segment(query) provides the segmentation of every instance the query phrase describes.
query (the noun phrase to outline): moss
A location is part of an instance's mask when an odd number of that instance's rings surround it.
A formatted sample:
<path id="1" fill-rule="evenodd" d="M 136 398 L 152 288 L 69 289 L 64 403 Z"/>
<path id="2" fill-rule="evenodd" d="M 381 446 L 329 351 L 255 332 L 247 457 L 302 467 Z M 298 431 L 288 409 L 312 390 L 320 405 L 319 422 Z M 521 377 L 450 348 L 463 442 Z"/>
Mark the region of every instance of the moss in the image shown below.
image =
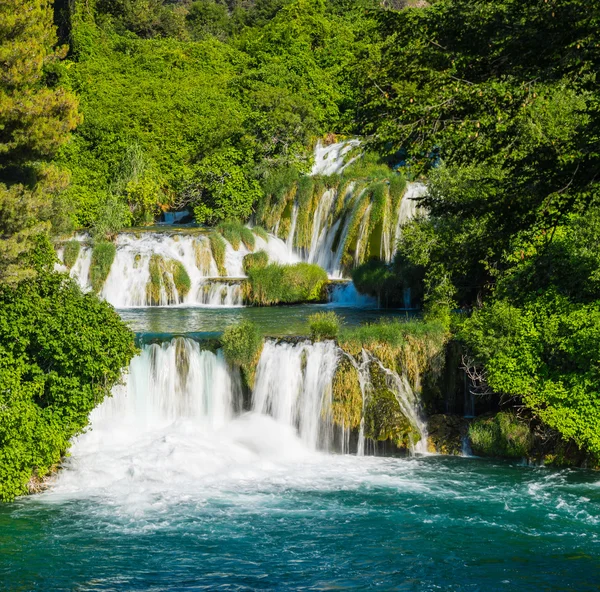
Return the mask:
<path id="1" fill-rule="evenodd" d="M 166 298 L 166 304 L 177 304 L 181 303 L 191 288 L 191 282 L 186 270 L 181 262 L 174 260 L 166 260 L 160 255 L 155 254 L 151 256 L 149 264 L 149 273 L 150 277 L 146 286 L 146 300 L 150 306 L 156 306 L 162 304 L 161 297 L 163 290 Z"/>
<path id="2" fill-rule="evenodd" d="M 513 412 L 500 412 L 494 416 L 478 418 L 469 426 L 469 436 L 474 454 L 485 456 L 513 458 L 520 458 L 528 456 L 532 446 L 532 437 L 529 425 L 519 420 Z"/>
<path id="3" fill-rule="evenodd" d="M 71 269 L 75 263 L 77 259 L 80 252 L 81 246 L 80 242 L 75 240 L 71 240 L 64 245 L 63 258 L 64 265 L 69 269 Z"/>
<path id="4" fill-rule="evenodd" d="M 96 242 L 93 247 L 89 275 L 92 288 L 95 293 L 100 293 L 108 275 L 116 254 L 116 248 L 114 244 L 109 242 Z"/>
<path id="5" fill-rule="evenodd" d="M 220 223 L 217 228 L 218 232 L 230 243 L 233 249 L 237 251 L 239 249 L 241 242 L 241 231 L 243 226 L 240 222 L 236 221 L 228 221 Z"/>
<path id="6" fill-rule="evenodd" d="M 372 362 L 369 366 L 371 382 L 367 398 L 364 418 L 365 436 L 370 439 L 380 441 L 389 441 L 401 448 L 408 448 L 420 440 L 420 433 L 402 412 L 396 396 L 387 384 L 385 373 L 377 362 Z"/>
<path id="7" fill-rule="evenodd" d="M 243 265 L 244 273 L 248 274 L 251 269 L 262 269 L 268 265 L 269 257 L 265 251 L 261 250 L 260 251 L 246 255 L 243 260 Z"/>
<path id="8" fill-rule="evenodd" d="M 163 258 L 159 255 L 153 254 L 150 259 L 149 266 L 149 273 L 150 277 L 146 286 L 146 299 L 150 306 L 159 305 L 161 300 L 162 276 Z"/>
<path id="9" fill-rule="evenodd" d="M 188 294 L 191 287 L 191 280 L 183 264 L 178 261 L 170 261 L 169 269 L 172 275 L 174 284 L 179 296 L 180 302 Z"/>
<path id="10" fill-rule="evenodd" d="M 318 341 L 326 339 L 336 339 L 340 329 L 340 319 L 335 312 L 330 311 L 328 312 L 320 312 L 309 316 L 308 320 L 311 333 L 311 337 L 314 341 Z"/>
<path id="11" fill-rule="evenodd" d="M 293 208 L 293 201 L 290 201 L 286 206 L 279 220 L 279 223 L 277 231 L 277 236 L 284 241 L 288 239 L 289 234 L 291 227 L 291 220 Z"/>
<path id="12" fill-rule="evenodd" d="M 296 231 L 294 239 L 296 248 L 309 248 L 312 235 L 312 228 L 314 217 L 315 201 L 315 195 L 319 190 L 321 184 L 315 184 L 315 177 L 304 176 L 299 180 L 296 198 L 298 209 L 296 225 Z"/>
<path id="13" fill-rule="evenodd" d="M 340 345 L 346 352 L 355 357 L 364 349 L 370 352 L 382 361 L 385 366 L 399 373 L 406 373 L 413 388 L 418 388 L 421 375 L 426 372 L 442 373 L 444 361 L 443 353 L 448 335 L 443 325 L 432 321 L 428 322 L 417 320 L 415 321 L 382 321 L 353 328 L 343 329 L 338 340 Z"/>
<path id="14" fill-rule="evenodd" d="M 264 344 L 264 340 L 257 327 L 251 321 L 243 321 L 236 325 L 232 325 L 226 328 L 221 339 L 224 356 L 230 365 L 241 367 L 243 377 L 247 385 L 252 388 L 254 384 L 256 370 Z"/>
<path id="15" fill-rule="evenodd" d="M 359 427 L 361 422 L 363 407 L 363 399 L 357 370 L 348 357 L 344 356 L 340 361 L 337 366 L 333 381 L 332 389 L 333 393 L 332 400 L 332 416 L 334 424 L 338 425 L 347 429 L 355 429 Z"/>
<path id="16" fill-rule="evenodd" d="M 218 233 L 213 231 L 209 235 L 209 240 L 213 257 L 215 261 L 220 276 L 227 276 L 225 265 L 226 243 Z"/>

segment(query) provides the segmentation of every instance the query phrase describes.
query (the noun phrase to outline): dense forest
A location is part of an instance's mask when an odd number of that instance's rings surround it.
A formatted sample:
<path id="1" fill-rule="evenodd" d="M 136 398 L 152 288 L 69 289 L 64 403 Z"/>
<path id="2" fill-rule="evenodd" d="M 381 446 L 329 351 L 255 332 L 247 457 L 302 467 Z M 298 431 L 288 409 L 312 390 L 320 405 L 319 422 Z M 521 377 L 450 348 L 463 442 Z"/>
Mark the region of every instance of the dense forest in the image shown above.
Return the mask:
<path id="1" fill-rule="evenodd" d="M 599 3 L 580 0 L 396 0 L 108 0 L 84 1 L 9 0 L 0 5 L 0 499 L 23 492 L 32 475 L 42 478 L 65 452 L 70 438 L 85 428 L 88 413 L 110 390 L 135 352 L 132 335 L 108 305 L 81 290 L 55 270 L 50 240 L 84 227 L 98 241 L 109 240 L 121 228 L 150 224 L 161 212 L 189 208 L 199 224 L 250 220 L 282 185 L 309 170 L 316 139 L 361 137 L 368 162 L 402 178 L 427 180 L 428 192 L 419 203 L 426 213 L 405 225 L 392 265 L 375 258 L 353 271 L 358 290 L 392 299 L 408 286 L 419 296 L 427 319 L 439 319 L 465 352 L 462 363 L 479 395 L 496 398 L 502 408 L 513 409 L 544 437 L 600 458 L 600 89 Z"/>

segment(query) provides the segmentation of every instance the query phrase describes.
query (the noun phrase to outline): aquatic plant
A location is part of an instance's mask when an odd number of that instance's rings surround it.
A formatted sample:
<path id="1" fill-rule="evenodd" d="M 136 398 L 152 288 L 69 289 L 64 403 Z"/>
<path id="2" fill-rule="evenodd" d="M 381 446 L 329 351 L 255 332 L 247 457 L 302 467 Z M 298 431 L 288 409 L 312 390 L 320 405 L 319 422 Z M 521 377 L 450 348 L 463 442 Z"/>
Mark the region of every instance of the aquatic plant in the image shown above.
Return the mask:
<path id="1" fill-rule="evenodd" d="M 384 441 L 388 440 L 401 448 L 410 448 L 420 440 L 420 432 L 403 413 L 395 394 L 388 386 L 385 372 L 378 362 L 373 361 L 369 366 L 370 381 L 364 415 L 365 437 L 379 441 Z"/>
<path id="2" fill-rule="evenodd" d="M 213 258 L 214 258 L 220 276 L 226 276 L 227 272 L 225 265 L 226 244 L 221 235 L 214 231 L 208 235 L 211 248 Z"/>
<path id="3" fill-rule="evenodd" d="M 308 320 L 311 334 L 312 341 L 319 341 L 327 339 L 336 339 L 340 330 L 341 320 L 335 312 L 331 311 L 327 312 L 319 312 L 309 316 Z"/>
<path id="4" fill-rule="evenodd" d="M 93 291 L 96 293 L 100 292 L 109 273 L 116 254 L 116 246 L 110 242 L 101 241 L 94 244 L 92 251 L 89 275 Z"/>
<path id="5" fill-rule="evenodd" d="M 363 409 L 363 399 L 358 372 L 356 368 L 348 356 L 344 356 L 339 360 L 334 377 L 332 385 L 332 398 L 331 409 L 332 419 L 335 424 L 348 429 L 355 429 L 359 427 L 361 421 Z"/>
<path id="6" fill-rule="evenodd" d="M 253 226 L 251 230 L 255 235 L 259 237 L 266 242 L 267 240 L 268 242 L 268 234 L 266 230 L 261 226 Z"/>
<path id="7" fill-rule="evenodd" d="M 224 330 L 221 341 L 225 358 L 229 364 L 240 367 L 245 381 L 251 389 L 254 383 L 257 364 L 261 354 L 264 342 L 262 335 L 255 324 L 250 321 L 245 320 L 235 325 L 231 325 Z"/>

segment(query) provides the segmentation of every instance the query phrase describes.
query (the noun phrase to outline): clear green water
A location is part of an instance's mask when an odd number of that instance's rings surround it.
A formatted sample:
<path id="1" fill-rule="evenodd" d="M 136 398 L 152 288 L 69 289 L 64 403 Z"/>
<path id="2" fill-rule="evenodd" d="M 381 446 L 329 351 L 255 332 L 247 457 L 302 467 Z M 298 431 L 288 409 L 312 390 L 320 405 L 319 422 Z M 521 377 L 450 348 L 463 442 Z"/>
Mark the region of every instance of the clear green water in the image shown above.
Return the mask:
<path id="1" fill-rule="evenodd" d="M 248 319 L 256 323 L 265 335 L 276 336 L 303 335 L 309 334 L 308 317 L 316 312 L 333 310 L 342 318 L 345 325 L 354 326 L 368 322 L 375 322 L 382 318 L 406 319 L 412 313 L 396 310 L 363 309 L 352 307 L 339 307 L 328 305 L 300 305 L 294 306 L 230 308 L 180 307 L 166 307 L 127 309 L 119 311 L 122 317 L 136 333 L 150 333 L 154 334 L 167 333 L 179 334 L 190 333 L 209 336 L 219 335 L 226 326 Z"/>
<path id="2" fill-rule="evenodd" d="M 156 483 L 156 475 L 133 475 L 104 489 L 83 484 L 0 507 L 0 576 L 3 590 L 428 590 L 597 590 L 600 585 L 600 488 L 598 475 L 581 471 L 552 471 L 473 459 L 427 458 L 413 460 L 316 455 L 288 462 L 239 463 L 231 458 L 196 480 L 168 474 L 169 480 Z"/>

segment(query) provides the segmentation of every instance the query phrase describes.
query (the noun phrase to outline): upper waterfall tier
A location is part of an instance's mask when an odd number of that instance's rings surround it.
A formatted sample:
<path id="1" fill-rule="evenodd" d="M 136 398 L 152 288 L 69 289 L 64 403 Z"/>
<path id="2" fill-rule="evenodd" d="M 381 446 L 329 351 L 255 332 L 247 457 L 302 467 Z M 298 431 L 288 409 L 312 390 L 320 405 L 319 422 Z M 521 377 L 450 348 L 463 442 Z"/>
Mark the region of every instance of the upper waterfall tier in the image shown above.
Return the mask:
<path id="1" fill-rule="evenodd" d="M 256 217 L 270 232 L 257 228 L 250 237 L 254 240 L 234 244 L 216 231 L 209 233 L 199 229 L 122 232 L 114 242 L 114 255 L 107 274 L 98 273 L 93 249 L 86 234 L 77 236 L 80 246 L 75 262 L 70 261 L 70 273 L 84 290 L 94 290 L 117 308 L 179 305 L 242 306 L 243 300 L 244 258 L 252 252 L 265 251 L 270 263 L 291 264 L 303 262 L 320 265 L 332 279 L 348 278 L 353 268 L 374 257 L 387 261 L 392 260 L 403 225 L 418 212 L 418 199 L 426 191 L 422 183 L 406 183 L 401 175 L 389 171 L 388 177 L 371 180 L 363 176 L 347 177 L 344 171 L 352 159 L 352 150 L 359 143 L 351 142 L 316 147 L 313 175 L 302 177 L 279 196 L 267 195 Z M 65 247 L 60 247 L 58 256 L 66 262 Z"/>

